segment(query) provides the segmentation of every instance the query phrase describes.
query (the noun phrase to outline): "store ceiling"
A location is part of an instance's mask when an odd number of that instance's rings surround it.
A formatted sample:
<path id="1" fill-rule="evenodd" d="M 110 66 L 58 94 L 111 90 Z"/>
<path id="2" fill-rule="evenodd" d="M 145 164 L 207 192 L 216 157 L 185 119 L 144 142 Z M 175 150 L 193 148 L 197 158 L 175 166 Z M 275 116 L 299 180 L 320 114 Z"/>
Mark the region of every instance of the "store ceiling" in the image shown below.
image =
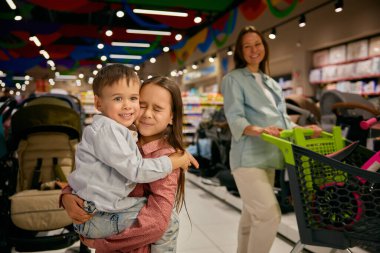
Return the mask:
<path id="1" fill-rule="evenodd" d="M 107 62 L 118 62 L 139 65 L 146 61 L 163 53 L 162 48 L 167 46 L 173 49 L 180 48 L 186 40 L 210 24 L 244 0 L 119 0 L 27 0 L 13 0 L 17 8 L 13 11 L 5 0 L 1 0 L 0 5 L 0 71 L 10 76 L 29 74 L 49 76 L 53 74 L 45 58 L 40 54 L 40 50 L 45 50 L 53 61 L 57 70 L 63 73 L 73 73 L 82 68 L 93 69 L 101 62 L 100 58 L 103 54 L 108 57 Z M 134 8 L 184 12 L 188 13 L 188 17 L 173 17 L 143 14 L 137 14 L 133 12 Z M 171 36 L 146 35 L 127 33 L 126 29 L 171 31 Z M 141 42 L 151 44 L 147 48 L 112 46 L 111 42 Z M 142 59 L 134 60 L 109 59 L 110 54 L 135 55 L 140 55 Z M 32 36 L 37 36 L 41 43 L 42 47 L 37 47 L 34 42 L 28 40 Z M 204 20 L 199 24 L 194 23 L 194 18 L 197 14 Z M 120 9 L 126 14 L 121 19 L 115 15 Z M 109 37 L 105 35 L 105 30 L 112 29 L 113 35 Z M 181 34 L 184 38 L 179 42 L 175 38 L 176 34 Z M 14 20 L 15 15 L 22 15 L 22 20 L 18 21 Z M 96 47 L 100 43 L 104 44 L 103 50 Z"/>

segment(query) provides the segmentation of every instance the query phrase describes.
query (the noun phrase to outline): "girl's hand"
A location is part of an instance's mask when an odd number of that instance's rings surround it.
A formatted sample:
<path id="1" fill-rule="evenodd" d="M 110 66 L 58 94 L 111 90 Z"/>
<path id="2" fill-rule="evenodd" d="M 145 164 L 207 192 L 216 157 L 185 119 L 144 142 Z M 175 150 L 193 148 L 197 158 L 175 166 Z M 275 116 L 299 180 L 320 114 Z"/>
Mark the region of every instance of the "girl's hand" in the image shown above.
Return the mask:
<path id="1" fill-rule="evenodd" d="M 81 224 L 87 221 L 92 217 L 91 215 L 84 211 L 83 206 L 83 200 L 77 196 L 72 194 L 64 194 L 62 197 L 62 203 L 67 213 L 74 223 L 79 224 Z"/>
<path id="2" fill-rule="evenodd" d="M 94 246 L 95 240 L 93 239 L 86 238 L 80 235 L 80 239 L 84 244 L 90 248 L 95 248 L 95 244 Z"/>

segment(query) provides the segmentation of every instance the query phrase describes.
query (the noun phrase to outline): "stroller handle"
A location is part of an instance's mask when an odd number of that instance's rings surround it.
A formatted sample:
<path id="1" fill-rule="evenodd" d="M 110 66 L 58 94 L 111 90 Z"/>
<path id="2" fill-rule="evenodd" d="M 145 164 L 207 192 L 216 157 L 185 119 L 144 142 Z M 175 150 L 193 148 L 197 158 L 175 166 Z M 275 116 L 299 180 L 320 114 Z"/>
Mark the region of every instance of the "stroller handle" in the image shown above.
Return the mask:
<path id="1" fill-rule="evenodd" d="M 367 130 L 372 126 L 379 121 L 380 117 L 373 117 L 367 120 L 363 121 L 360 122 L 360 126 L 363 130 Z"/>

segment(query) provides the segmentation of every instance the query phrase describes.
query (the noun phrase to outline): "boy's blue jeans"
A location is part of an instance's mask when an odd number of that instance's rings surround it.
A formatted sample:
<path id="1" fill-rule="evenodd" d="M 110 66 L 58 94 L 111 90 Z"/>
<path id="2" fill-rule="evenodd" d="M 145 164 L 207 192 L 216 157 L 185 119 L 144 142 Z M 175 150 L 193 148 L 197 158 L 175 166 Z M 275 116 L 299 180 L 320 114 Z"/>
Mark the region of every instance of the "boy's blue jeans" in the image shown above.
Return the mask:
<path id="1" fill-rule="evenodd" d="M 93 218 L 82 224 L 74 224 L 74 228 L 77 233 L 85 237 L 94 239 L 99 238 L 105 238 L 120 233 L 125 229 L 131 227 L 136 220 L 139 212 L 146 203 L 146 198 L 136 198 L 137 200 L 135 205 L 124 212 L 112 213 L 100 211 L 97 210 L 94 202 L 88 201 L 84 201 L 84 210 L 89 213 L 93 214 Z M 176 252 L 176 245 L 179 228 L 179 223 L 178 214 L 173 210 L 170 223 L 166 231 L 161 239 L 151 245 L 151 253 L 163 253 Z"/>

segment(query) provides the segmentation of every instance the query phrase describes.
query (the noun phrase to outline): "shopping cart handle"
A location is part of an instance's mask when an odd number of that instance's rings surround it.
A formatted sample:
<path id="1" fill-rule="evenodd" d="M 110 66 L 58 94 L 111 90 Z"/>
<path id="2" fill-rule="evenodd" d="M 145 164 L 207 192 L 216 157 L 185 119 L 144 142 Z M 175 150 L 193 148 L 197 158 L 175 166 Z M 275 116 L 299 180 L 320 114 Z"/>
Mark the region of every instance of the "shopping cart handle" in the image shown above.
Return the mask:
<path id="1" fill-rule="evenodd" d="M 292 129 L 287 129 L 280 132 L 280 138 L 288 138 L 293 136 L 294 132 L 294 130 Z M 314 134 L 314 130 L 307 128 L 302 128 L 302 133 L 303 131 L 304 136 L 310 136 Z"/>

